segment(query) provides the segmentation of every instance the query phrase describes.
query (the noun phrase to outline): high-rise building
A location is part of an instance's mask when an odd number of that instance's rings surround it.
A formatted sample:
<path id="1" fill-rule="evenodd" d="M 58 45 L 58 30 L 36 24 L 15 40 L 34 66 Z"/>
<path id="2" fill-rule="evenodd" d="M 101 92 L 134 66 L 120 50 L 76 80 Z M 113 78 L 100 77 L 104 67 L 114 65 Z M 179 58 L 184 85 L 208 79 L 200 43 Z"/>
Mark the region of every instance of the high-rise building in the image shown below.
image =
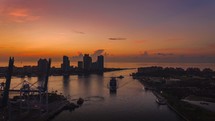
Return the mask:
<path id="1" fill-rule="evenodd" d="M 91 70 L 92 60 L 92 58 L 88 55 L 90 54 L 84 54 L 83 61 L 83 66 L 85 71 L 87 71 Z"/>
<path id="2" fill-rule="evenodd" d="M 48 66 L 48 60 L 46 59 L 39 59 L 38 62 L 38 67 L 37 65 L 38 69 L 38 75 L 41 76 L 45 76 Z"/>
<path id="3" fill-rule="evenodd" d="M 101 55 L 99 57 L 98 55 L 97 61 L 97 65 L 98 71 L 103 71 L 104 69 L 104 57 L 105 56 Z"/>
<path id="4" fill-rule="evenodd" d="M 83 69 L 83 61 L 78 61 L 78 69 L 81 70 Z"/>
<path id="5" fill-rule="evenodd" d="M 64 72 L 68 72 L 70 69 L 70 61 L 68 56 L 63 56 L 63 63 L 61 64 L 61 68 L 63 71 Z"/>
<path id="6" fill-rule="evenodd" d="M 91 70 L 96 71 L 98 70 L 98 63 L 97 62 L 93 62 L 91 66 Z"/>

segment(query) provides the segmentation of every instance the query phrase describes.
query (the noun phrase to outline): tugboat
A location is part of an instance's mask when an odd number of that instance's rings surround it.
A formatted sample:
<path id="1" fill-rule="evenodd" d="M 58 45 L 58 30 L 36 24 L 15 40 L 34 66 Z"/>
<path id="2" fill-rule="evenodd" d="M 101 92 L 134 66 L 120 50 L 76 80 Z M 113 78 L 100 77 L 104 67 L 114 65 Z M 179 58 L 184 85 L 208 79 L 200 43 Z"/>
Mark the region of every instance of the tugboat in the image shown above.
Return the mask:
<path id="1" fill-rule="evenodd" d="M 109 83 L 109 87 L 110 93 L 116 93 L 118 87 L 116 78 L 114 77 L 112 77 Z"/>
<path id="2" fill-rule="evenodd" d="M 125 77 L 121 75 L 117 77 L 117 78 L 121 79 Z"/>

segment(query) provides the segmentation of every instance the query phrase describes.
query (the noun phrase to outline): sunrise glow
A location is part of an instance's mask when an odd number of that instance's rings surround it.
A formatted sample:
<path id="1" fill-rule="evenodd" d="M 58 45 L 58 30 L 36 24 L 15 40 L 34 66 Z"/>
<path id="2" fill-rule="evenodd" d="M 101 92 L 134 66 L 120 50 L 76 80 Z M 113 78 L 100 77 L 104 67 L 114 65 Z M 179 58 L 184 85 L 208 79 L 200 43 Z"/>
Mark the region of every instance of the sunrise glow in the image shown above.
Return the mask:
<path id="1" fill-rule="evenodd" d="M 109 58 L 115 58 L 119 57 L 124 58 L 135 57 L 137 56 L 141 58 L 145 53 L 148 56 L 165 56 L 165 58 L 182 57 L 180 56 L 192 57 L 194 56 L 200 60 L 202 56 L 215 59 L 215 38 L 214 34 L 215 28 L 214 1 L 204 1 L 198 0 L 194 2 L 188 1 L 174 1 L 170 0 L 166 1 L 155 1 L 129 0 L 111 0 L 105 1 L 95 0 L 92 2 L 86 2 L 89 0 L 74 1 L 76 0 L 31 0 L 31 2 L 24 0 L 0 0 L 0 50 L 1 61 L 10 56 L 14 56 L 18 58 L 22 57 L 22 59 L 43 57 L 61 57 L 62 55 L 75 56 L 81 53 L 92 53 L 97 50 L 102 49 Z"/>

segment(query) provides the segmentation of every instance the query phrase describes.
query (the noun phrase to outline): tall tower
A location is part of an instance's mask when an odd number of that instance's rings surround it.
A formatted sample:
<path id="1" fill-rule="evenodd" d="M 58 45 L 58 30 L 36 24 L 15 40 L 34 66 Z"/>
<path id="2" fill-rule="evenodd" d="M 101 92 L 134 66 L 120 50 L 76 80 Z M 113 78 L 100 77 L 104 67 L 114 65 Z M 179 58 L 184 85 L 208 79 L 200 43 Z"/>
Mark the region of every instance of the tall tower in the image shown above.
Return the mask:
<path id="1" fill-rule="evenodd" d="M 98 56 L 97 61 L 97 63 L 98 71 L 103 72 L 104 70 L 104 57 L 105 56 L 102 55 Z"/>
<path id="2" fill-rule="evenodd" d="M 78 69 L 81 70 L 83 69 L 83 61 L 78 61 Z"/>
<path id="3" fill-rule="evenodd" d="M 46 74 L 46 70 L 48 67 L 48 60 L 46 59 L 39 59 L 38 62 L 38 67 L 37 65 L 38 69 L 38 75 L 41 76 L 45 76 Z"/>
<path id="4" fill-rule="evenodd" d="M 92 60 L 92 58 L 88 55 L 90 54 L 84 54 L 83 61 L 83 66 L 85 71 L 90 71 L 91 70 Z"/>
<path id="5" fill-rule="evenodd" d="M 67 72 L 70 70 L 70 61 L 68 56 L 63 56 L 63 63 L 61 64 L 61 68 L 65 74 Z"/>

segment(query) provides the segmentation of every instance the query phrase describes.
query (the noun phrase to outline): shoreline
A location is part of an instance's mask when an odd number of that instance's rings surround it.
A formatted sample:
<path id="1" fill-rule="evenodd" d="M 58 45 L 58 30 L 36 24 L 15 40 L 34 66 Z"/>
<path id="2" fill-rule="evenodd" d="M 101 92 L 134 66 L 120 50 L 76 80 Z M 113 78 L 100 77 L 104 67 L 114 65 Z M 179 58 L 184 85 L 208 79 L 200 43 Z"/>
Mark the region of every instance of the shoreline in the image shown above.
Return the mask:
<path id="1" fill-rule="evenodd" d="M 165 99 L 166 100 L 167 100 L 166 103 L 166 104 L 168 107 L 168 108 L 172 110 L 179 116 L 184 120 L 187 121 L 191 121 L 188 119 L 182 114 L 178 111 L 170 104 L 166 98 L 165 98 L 157 92 L 155 91 L 151 91 L 157 98 L 161 98 L 161 97 Z"/>
<path id="2" fill-rule="evenodd" d="M 184 102 L 179 99 L 177 95 L 172 95 L 171 92 L 168 91 L 169 88 L 165 88 L 165 86 L 162 86 L 155 83 L 153 83 L 149 80 L 143 78 L 145 77 L 137 78 L 136 76 L 136 78 L 144 87 L 152 92 L 156 97 L 157 98 L 163 97 L 166 101 L 166 105 L 185 121 L 201 121 L 205 120 L 206 121 L 214 121 L 215 117 L 214 118 L 214 113 L 213 111 L 207 110 L 203 108 L 196 105 L 191 104 L 187 102 Z M 191 97 L 199 100 L 200 99 L 204 99 L 211 100 L 211 98 L 206 98 L 202 97 L 202 98 L 190 96 L 191 99 Z M 162 94 L 160 94 L 160 91 L 162 91 Z"/>

